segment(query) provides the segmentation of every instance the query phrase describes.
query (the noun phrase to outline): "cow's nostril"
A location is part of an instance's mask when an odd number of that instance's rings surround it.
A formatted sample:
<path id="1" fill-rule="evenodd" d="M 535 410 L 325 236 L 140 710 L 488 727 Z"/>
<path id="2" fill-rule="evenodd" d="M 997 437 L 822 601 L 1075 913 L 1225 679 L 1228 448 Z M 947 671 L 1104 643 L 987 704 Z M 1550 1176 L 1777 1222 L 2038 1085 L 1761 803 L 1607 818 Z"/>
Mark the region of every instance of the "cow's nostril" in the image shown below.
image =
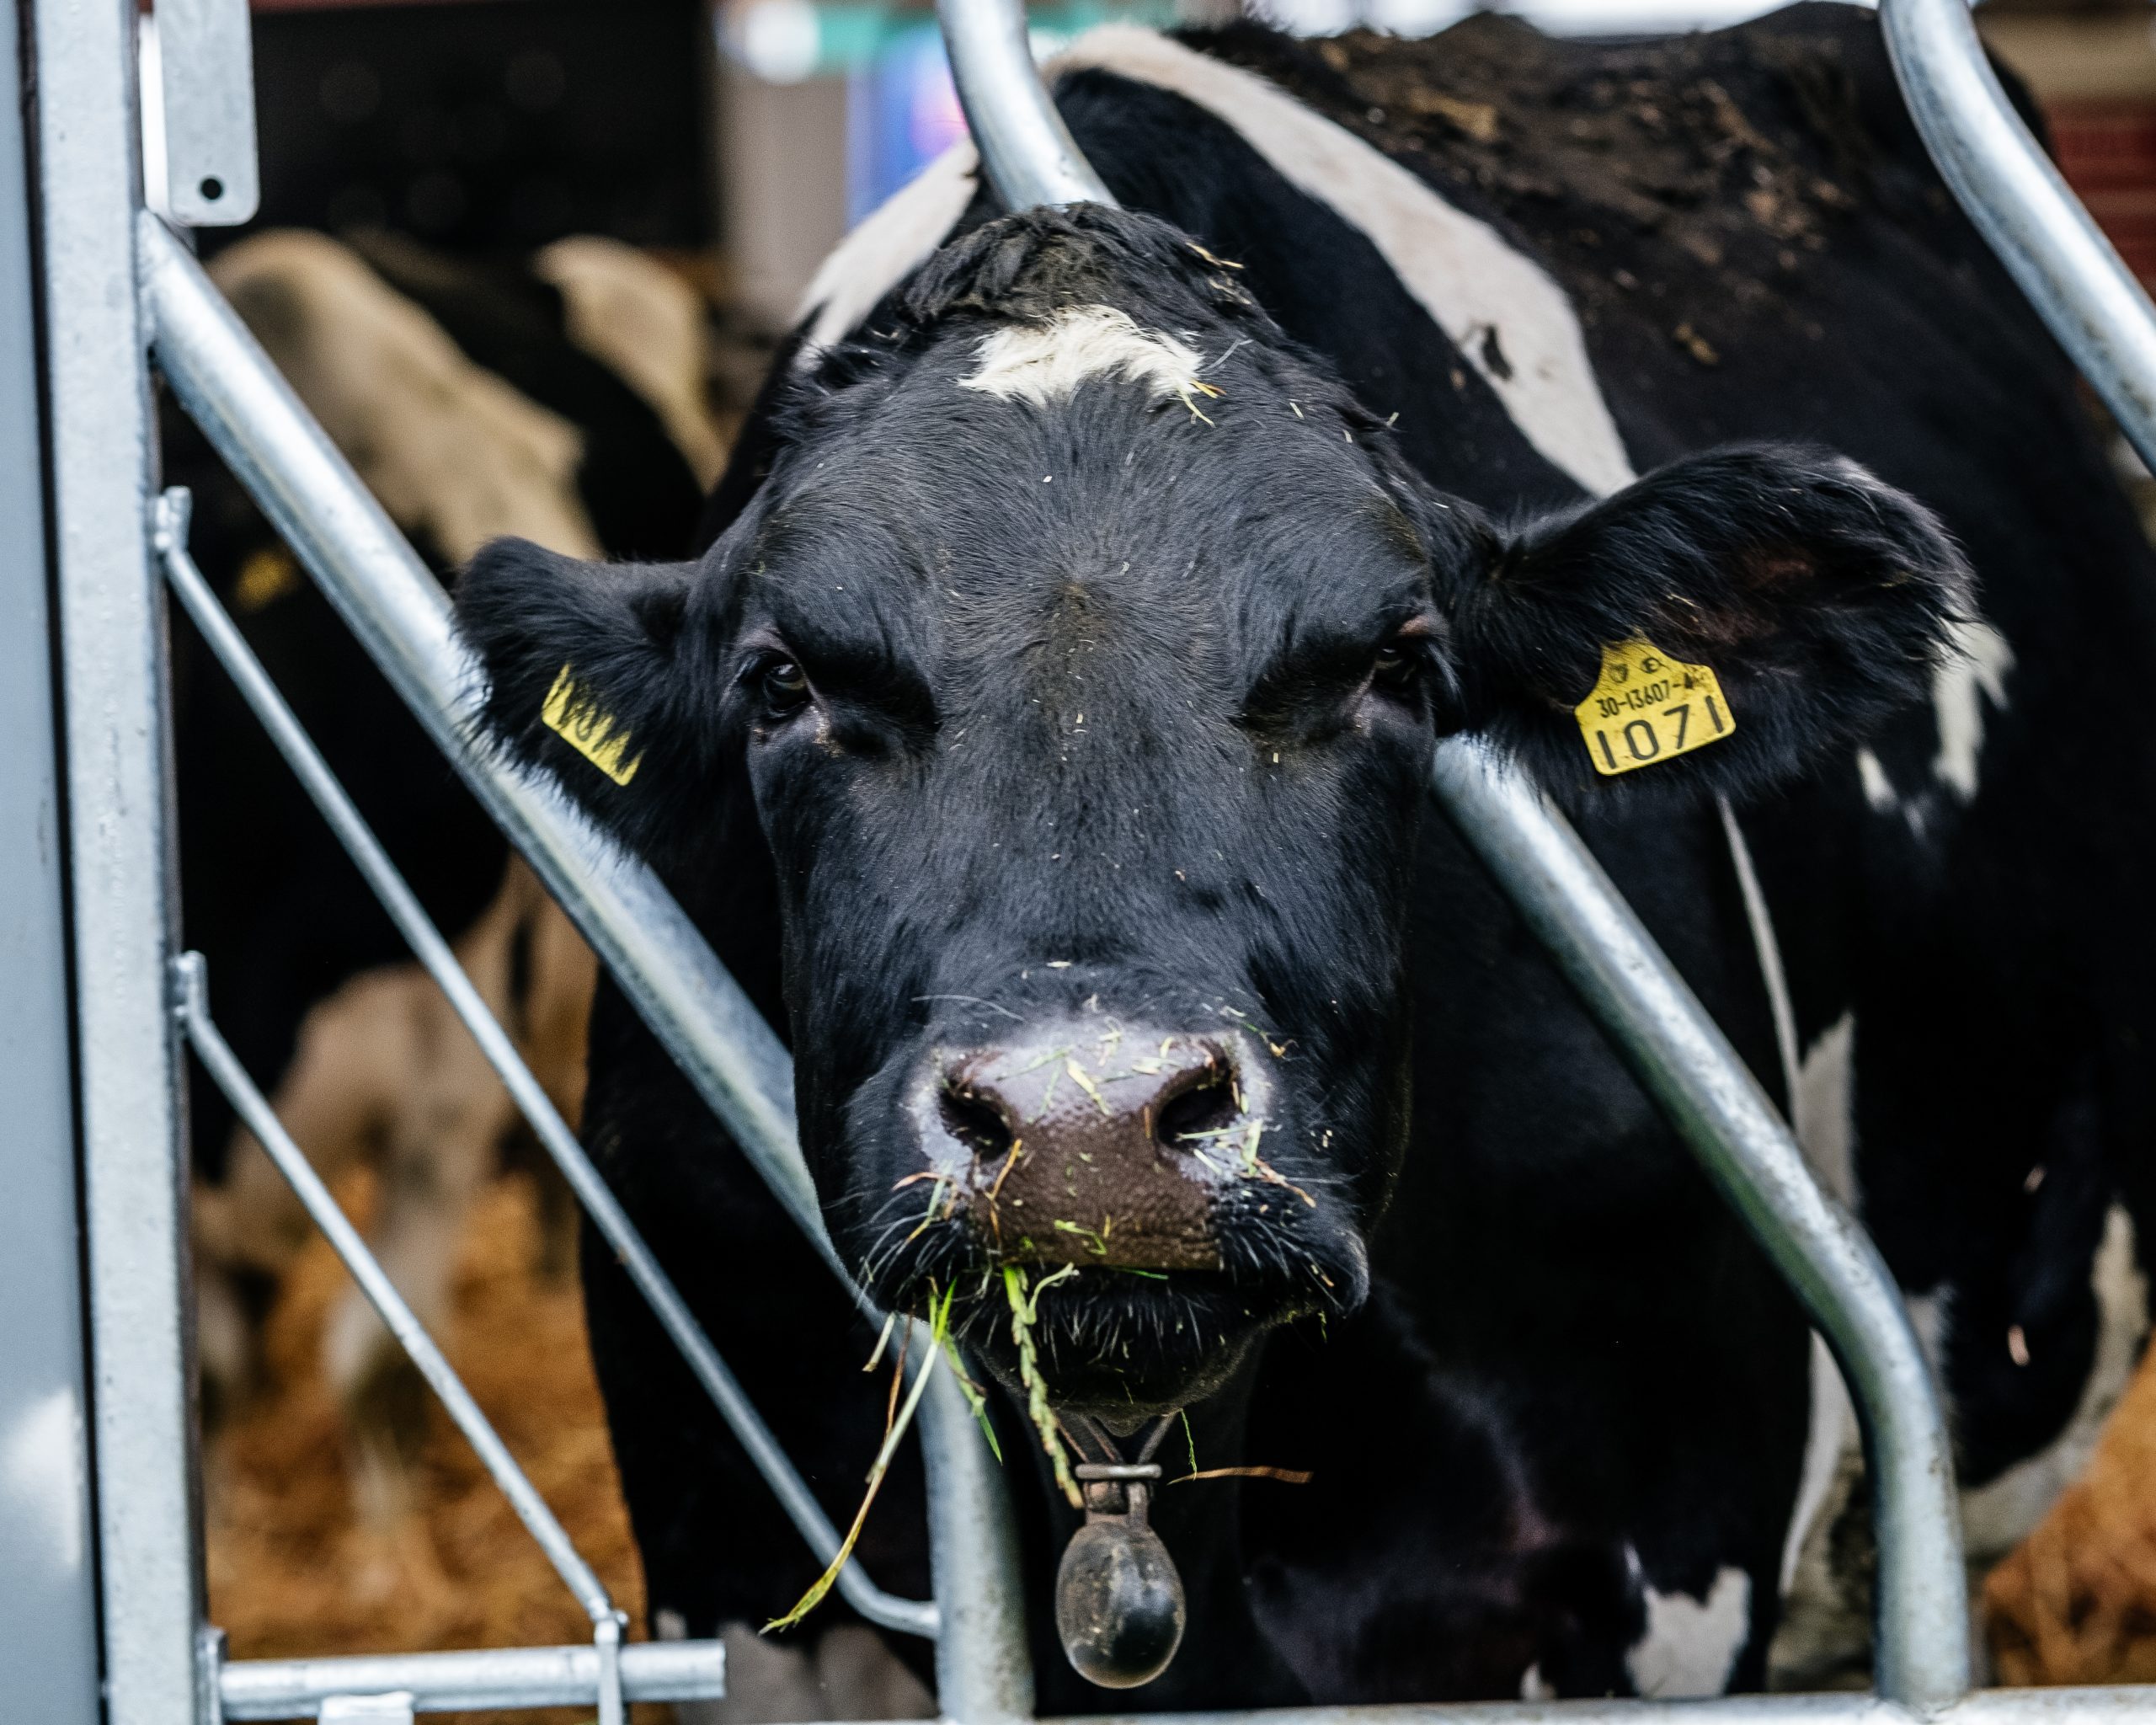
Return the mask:
<path id="1" fill-rule="evenodd" d="M 1193 1081 L 1159 1105 L 1152 1120 L 1155 1141 L 1163 1147 L 1187 1152 L 1193 1142 L 1230 1128 L 1241 1114 L 1231 1074 L 1225 1065 L 1213 1061 L 1193 1076 Z"/>
<path id="2" fill-rule="evenodd" d="M 1012 1133 L 1000 1108 L 983 1097 L 963 1090 L 947 1086 L 941 1093 L 940 1110 L 946 1130 L 980 1158 L 999 1158 L 1007 1154 L 1012 1142 Z"/>

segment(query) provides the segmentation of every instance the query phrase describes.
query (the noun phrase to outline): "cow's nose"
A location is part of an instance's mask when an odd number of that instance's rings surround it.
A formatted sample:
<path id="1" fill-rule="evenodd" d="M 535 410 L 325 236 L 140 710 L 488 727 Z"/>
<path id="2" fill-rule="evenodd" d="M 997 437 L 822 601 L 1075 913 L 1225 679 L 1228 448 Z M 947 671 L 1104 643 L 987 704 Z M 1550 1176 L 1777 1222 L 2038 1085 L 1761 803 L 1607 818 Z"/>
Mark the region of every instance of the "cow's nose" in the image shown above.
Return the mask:
<path id="1" fill-rule="evenodd" d="M 1159 1269 L 1216 1268 L 1220 1261 L 1210 1218 L 1214 1195 L 1252 1166 L 1260 1154 L 1270 1089 L 1227 1037 L 1087 1028 L 1083 1033 L 1027 1039 L 992 1048 L 945 1051 L 941 1061 L 933 1131 L 943 1142 L 931 1161 L 947 1167 L 963 1159 L 963 1200 L 1001 1259 Z"/>

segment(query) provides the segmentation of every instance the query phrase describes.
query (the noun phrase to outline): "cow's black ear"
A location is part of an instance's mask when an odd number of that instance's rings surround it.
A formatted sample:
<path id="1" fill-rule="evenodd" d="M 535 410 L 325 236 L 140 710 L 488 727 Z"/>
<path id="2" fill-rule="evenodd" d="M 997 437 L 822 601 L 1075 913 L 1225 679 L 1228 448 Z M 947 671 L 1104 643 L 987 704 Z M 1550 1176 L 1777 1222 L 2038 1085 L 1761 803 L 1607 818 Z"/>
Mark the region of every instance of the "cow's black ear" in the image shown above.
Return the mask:
<path id="1" fill-rule="evenodd" d="M 484 546 L 456 583 L 454 612 L 456 629 L 482 664 L 489 684 L 481 720 L 488 740 L 516 760 L 546 769 L 602 824 L 642 852 L 661 810 L 680 808 L 713 770 L 716 728 L 708 697 L 716 683 L 702 673 L 703 633 L 689 626 L 697 564 L 595 564 L 558 554 L 521 539 L 504 538 Z"/>
<path id="2" fill-rule="evenodd" d="M 1973 613 L 1972 579 L 1967 563 L 1935 518 L 1920 505 L 1845 458 L 1806 448 L 1742 446 L 1677 461 L 1596 505 L 1487 537 L 1452 606 L 1463 728 L 1481 730 L 1524 758 L 1553 789 L 1622 782 L 1643 788 L 1744 790 L 1793 773 L 1833 746 L 1859 738 L 1926 690 L 1956 621 Z M 1591 696 L 1609 735 L 1598 740 L 1575 710 Z M 1657 700 L 1652 690 L 1665 672 L 1675 681 Z M 1705 666 L 1714 681 L 1688 676 L 1685 667 Z M 1688 694 L 1699 697 L 1683 716 L 1673 710 Z"/>

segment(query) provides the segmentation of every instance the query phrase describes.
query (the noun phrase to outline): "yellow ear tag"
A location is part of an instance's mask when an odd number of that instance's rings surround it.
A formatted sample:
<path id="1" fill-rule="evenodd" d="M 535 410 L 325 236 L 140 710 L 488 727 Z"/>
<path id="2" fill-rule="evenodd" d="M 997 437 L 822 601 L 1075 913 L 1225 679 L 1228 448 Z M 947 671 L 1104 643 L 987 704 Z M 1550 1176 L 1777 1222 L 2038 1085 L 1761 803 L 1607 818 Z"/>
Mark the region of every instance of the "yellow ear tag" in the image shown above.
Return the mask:
<path id="1" fill-rule="evenodd" d="M 1605 647 L 1599 680 L 1574 710 L 1593 766 L 1602 776 L 1614 776 L 1675 758 L 1728 736 L 1734 729 L 1734 717 L 1711 668 L 1678 661 L 1641 638 Z"/>
<path id="2" fill-rule="evenodd" d="M 542 721 L 618 785 L 628 785 L 641 763 L 642 753 L 624 761 L 630 740 L 626 732 L 617 732 L 612 717 L 580 697 L 569 665 L 565 663 L 542 703 Z"/>

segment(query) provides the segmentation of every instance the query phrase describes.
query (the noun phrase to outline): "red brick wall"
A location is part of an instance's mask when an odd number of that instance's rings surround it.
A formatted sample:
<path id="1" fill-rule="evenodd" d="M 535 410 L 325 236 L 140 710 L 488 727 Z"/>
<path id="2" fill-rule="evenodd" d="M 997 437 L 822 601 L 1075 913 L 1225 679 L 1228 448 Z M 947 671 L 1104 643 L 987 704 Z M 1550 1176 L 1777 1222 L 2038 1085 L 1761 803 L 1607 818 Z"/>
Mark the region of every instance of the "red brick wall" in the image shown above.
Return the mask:
<path id="1" fill-rule="evenodd" d="M 2153 290 L 2156 290 L 2156 102 L 2059 101 L 2047 109 L 2054 152 L 2063 174 L 2128 264 Z"/>

